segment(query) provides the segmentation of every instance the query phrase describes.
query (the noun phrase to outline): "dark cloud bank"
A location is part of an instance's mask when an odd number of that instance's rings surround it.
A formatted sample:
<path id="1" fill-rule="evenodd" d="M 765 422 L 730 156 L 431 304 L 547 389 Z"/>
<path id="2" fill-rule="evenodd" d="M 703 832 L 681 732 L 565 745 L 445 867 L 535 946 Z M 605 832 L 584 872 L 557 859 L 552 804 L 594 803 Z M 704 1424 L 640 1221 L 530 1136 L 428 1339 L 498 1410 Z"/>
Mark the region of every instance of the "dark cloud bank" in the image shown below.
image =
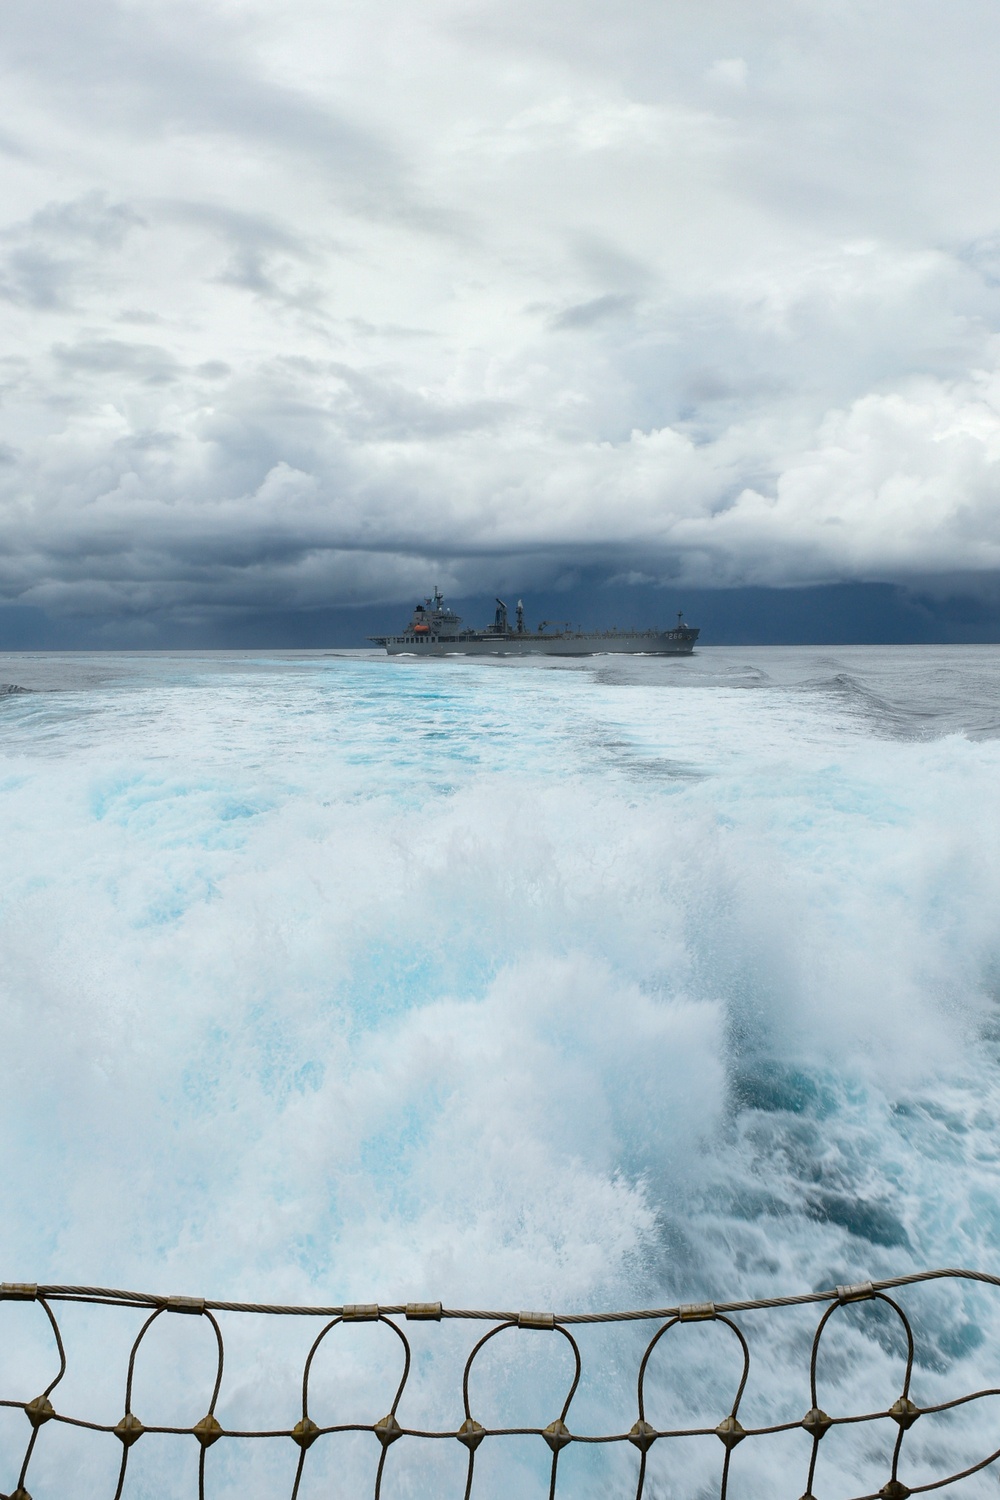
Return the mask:
<path id="1" fill-rule="evenodd" d="M 975 593 L 963 592 L 964 581 L 931 580 L 925 589 L 887 584 L 840 584 L 807 588 L 693 589 L 662 590 L 643 586 L 602 586 L 596 579 L 556 591 L 527 593 L 524 597 L 530 625 L 545 617 L 593 626 L 671 623 L 678 602 L 691 623 L 700 625 L 704 645 L 805 644 L 955 644 L 1000 643 L 1000 578 Z M 416 599 L 344 609 L 320 608 L 307 612 L 283 610 L 212 612 L 188 621 L 147 615 L 67 618 L 17 606 L 0 609 L 0 650 L 209 649 L 339 649 L 368 647 L 368 636 L 400 627 Z M 493 597 L 478 595 L 453 601 L 467 622 L 483 626 L 493 617 Z"/>

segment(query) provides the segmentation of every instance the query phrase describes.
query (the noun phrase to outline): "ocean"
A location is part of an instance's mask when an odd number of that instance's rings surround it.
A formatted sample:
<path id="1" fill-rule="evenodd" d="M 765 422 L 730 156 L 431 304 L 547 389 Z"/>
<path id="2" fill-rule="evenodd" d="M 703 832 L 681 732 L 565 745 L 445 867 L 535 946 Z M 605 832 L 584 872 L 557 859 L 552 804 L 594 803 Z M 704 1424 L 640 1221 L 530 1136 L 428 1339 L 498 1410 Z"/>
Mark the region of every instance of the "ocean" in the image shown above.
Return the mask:
<path id="1" fill-rule="evenodd" d="M 109 1286 L 271 1303 L 444 1301 L 447 1306 L 585 1311 L 773 1297 L 938 1266 L 1000 1267 L 1000 647 L 702 648 L 692 658 L 418 662 L 363 652 L 0 655 L 0 727 L 0 996 L 2 1000 L 0 1279 Z M 918 1405 L 1000 1382 L 1000 1291 L 944 1283 L 912 1291 Z M 717 1325 L 674 1333 L 653 1380 L 664 1426 L 720 1419 L 740 1373 Z M 742 1320 L 756 1353 L 742 1421 L 796 1419 L 806 1410 L 812 1311 Z M 860 1308 L 824 1370 L 827 1410 L 886 1408 L 902 1380 L 898 1332 Z M 295 1409 L 295 1363 L 280 1329 L 235 1336 L 219 1411 L 225 1425 Z M 56 1406 L 117 1422 L 132 1326 L 118 1313 L 67 1313 L 88 1352 Z M 31 1461 L 32 1496 L 114 1493 L 118 1441 L 49 1424 Z M 964 1467 L 1000 1445 L 997 1400 L 920 1422 L 906 1438 L 918 1479 Z M 529 1357 L 498 1356 L 482 1388 L 527 1426 L 552 1420 L 565 1370 L 537 1335 Z M 630 1332 L 595 1336 L 573 1430 L 635 1420 Z M 734 1450 L 730 1496 L 801 1495 L 809 1444 L 802 1433 Z M 462 1493 L 464 1450 L 406 1439 L 387 1460 L 383 1496 Z M 815 1487 L 822 1500 L 882 1484 L 886 1438 L 841 1428 L 826 1438 Z M 648 1497 L 717 1494 L 721 1449 L 714 1436 L 651 1450 Z M 50 1357 L 29 1305 L 0 1307 L 0 1394 L 30 1399 Z M 220 1443 L 208 1456 L 212 1496 L 287 1494 L 295 1463 L 272 1443 L 250 1462 Z M 565 1453 L 565 1494 L 634 1495 L 637 1453 L 620 1444 Z M 135 1447 L 126 1495 L 189 1495 L 198 1456 L 151 1435 Z M 527 1437 L 480 1465 L 475 1495 L 547 1495 L 550 1454 Z M 329 1389 L 375 1418 L 382 1356 L 361 1326 L 330 1356 Z M 136 1402 L 184 1403 L 191 1319 L 173 1319 Z M 364 1433 L 305 1470 L 304 1500 L 339 1473 L 344 1496 L 371 1492 L 373 1439 Z M 419 1410 L 460 1411 L 447 1361 L 427 1336 Z M 22 1411 L 0 1412 L 0 1488 L 13 1488 L 27 1430 Z M 955 1488 L 964 1497 L 995 1492 L 987 1472 Z"/>

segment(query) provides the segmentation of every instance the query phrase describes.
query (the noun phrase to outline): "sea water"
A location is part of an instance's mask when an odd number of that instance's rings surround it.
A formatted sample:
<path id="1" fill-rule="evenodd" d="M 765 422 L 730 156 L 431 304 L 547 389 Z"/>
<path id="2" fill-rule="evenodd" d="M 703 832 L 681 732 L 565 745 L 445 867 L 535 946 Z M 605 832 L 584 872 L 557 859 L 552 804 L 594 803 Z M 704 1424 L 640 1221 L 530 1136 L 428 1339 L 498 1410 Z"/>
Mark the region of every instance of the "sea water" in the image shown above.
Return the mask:
<path id="1" fill-rule="evenodd" d="M 941 1265 L 1000 1268 L 1000 648 L 704 648 L 691 658 L 424 662 L 365 653 L 0 655 L 0 680 L 27 690 L 0 696 L 1 1277 L 268 1302 L 443 1300 L 449 1306 L 580 1311 L 778 1296 Z M 910 1296 L 919 1345 L 913 1396 L 923 1405 L 1000 1381 L 1000 1294 L 942 1286 Z M 651 1373 L 655 1424 L 713 1426 L 730 1406 L 741 1367 L 719 1326 L 691 1325 Z M 743 1319 L 756 1355 L 741 1417 L 748 1424 L 798 1419 L 808 1406 L 809 1315 Z M 225 1426 L 293 1423 L 301 1360 L 272 1324 L 231 1354 L 219 1412 Z M 825 1372 L 828 1409 L 884 1410 L 901 1388 L 898 1333 L 853 1311 Z M 483 1374 L 484 1422 L 543 1426 L 559 1412 L 567 1369 L 536 1334 Z M 597 1341 L 570 1427 L 621 1432 L 635 1419 L 635 1353 L 654 1329 Z M 131 1325 L 80 1310 L 75 1330 L 89 1348 L 86 1378 L 66 1376 L 58 1408 L 117 1421 Z M 50 1426 L 31 1470 L 33 1496 L 99 1492 L 118 1471 L 117 1441 Z M 963 1468 L 1000 1445 L 996 1400 L 912 1429 L 910 1483 Z M 367 1326 L 342 1332 L 329 1389 L 369 1423 L 387 1408 L 385 1354 Z M 828 1437 L 815 1484 L 823 1495 L 864 1493 L 887 1479 L 886 1436 L 845 1429 Z M 731 1495 L 801 1494 L 809 1445 L 804 1434 L 735 1450 Z M 403 1441 L 388 1456 L 385 1496 L 462 1492 L 465 1450 Z M 717 1494 L 722 1449 L 713 1437 L 650 1453 L 651 1496 Z M 248 1461 L 221 1444 L 208 1455 L 212 1496 L 287 1494 L 294 1460 L 270 1446 Z M 563 1455 L 568 1495 L 634 1494 L 637 1453 L 621 1444 Z M 191 1494 L 196 1458 L 150 1436 L 135 1448 L 130 1495 Z M 482 1494 L 547 1494 L 548 1449 L 529 1439 L 481 1465 Z M 0 1307 L 3 1380 L 23 1400 L 46 1363 L 24 1308 Z M 458 1425 L 459 1397 L 431 1338 L 412 1425 Z M 186 1365 L 174 1319 L 134 1405 L 152 1423 Z M 374 1440 L 363 1434 L 330 1471 L 317 1448 L 305 1475 L 341 1475 L 344 1495 L 371 1493 Z M 13 1487 L 27 1429 L 20 1411 L 0 1424 L 1 1487 Z M 956 1493 L 993 1494 L 996 1480 L 980 1474 Z M 452 1324 L 435 1332 L 459 1356 Z"/>

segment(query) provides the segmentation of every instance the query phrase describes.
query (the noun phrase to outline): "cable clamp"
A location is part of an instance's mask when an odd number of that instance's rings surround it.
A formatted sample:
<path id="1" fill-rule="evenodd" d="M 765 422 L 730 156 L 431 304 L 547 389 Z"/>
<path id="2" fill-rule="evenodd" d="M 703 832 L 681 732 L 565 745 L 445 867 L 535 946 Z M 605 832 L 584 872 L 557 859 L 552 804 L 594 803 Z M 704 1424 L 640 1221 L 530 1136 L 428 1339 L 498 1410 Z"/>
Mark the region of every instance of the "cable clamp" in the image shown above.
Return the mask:
<path id="1" fill-rule="evenodd" d="M 806 1414 L 802 1420 L 801 1426 L 810 1433 L 818 1442 L 833 1424 L 832 1420 L 826 1412 L 820 1408 L 814 1406 Z"/>
<path id="2" fill-rule="evenodd" d="M 320 1435 L 320 1428 L 308 1416 L 304 1416 L 291 1431 L 290 1435 L 292 1439 L 301 1449 L 306 1450 L 313 1444 Z"/>
<path id="3" fill-rule="evenodd" d="M 442 1302 L 433 1302 L 431 1303 L 407 1303 L 405 1309 L 405 1316 L 407 1320 L 429 1320 L 440 1321 L 442 1316 Z"/>
<path id="4" fill-rule="evenodd" d="M 202 1315 L 205 1311 L 205 1299 L 201 1298 L 181 1296 L 171 1296 L 166 1299 L 166 1310 L 177 1313 L 192 1315 Z"/>
<path id="5" fill-rule="evenodd" d="M 469 1449 L 470 1453 L 475 1451 L 481 1443 L 486 1435 L 485 1430 L 482 1425 L 469 1416 L 462 1424 L 455 1435 L 460 1442 Z"/>
<path id="6" fill-rule="evenodd" d="M 714 1302 L 683 1304 L 678 1308 L 678 1315 L 681 1322 L 705 1321 L 715 1319 L 717 1314 Z"/>
<path id="7" fill-rule="evenodd" d="M 873 1299 L 876 1295 L 871 1281 L 867 1281 L 844 1286 L 837 1285 L 836 1292 L 838 1301 L 842 1305 L 847 1303 Z"/>
<path id="8" fill-rule="evenodd" d="M 42 1394 L 26 1404 L 24 1410 L 33 1428 L 37 1428 L 54 1417 L 56 1413 L 47 1395 Z"/>
<path id="9" fill-rule="evenodd" d="M 352 1304 L 344 1305 L 342 1312 L 342 1321 L 349 1322 L 377 1321 L 380 1315 L 378 1303 L 374 1304 Z"/>
<path id="10" fill-rule="evenodd" d="M 372 1430 L 384 1449 L 403 1435 L 403 1431 L 394 1413 L 390 1413 L 375 1423 Z"/>
<path id="11" fill-rule="evenodd" d="M 562 1419 L 558 1419 L 544 1428 L 542 1435 L 551 1450 L 557 1455 L 561 1448 L 572 1442 L 572 1436 Z"/>
<path id="12" fill-rule="evenodd" d="M 215 1415 L 210 1412 L 199 1421 L 191 1430 L 204 1450 L 208 1448 L 224 1435 L 224 1430 Z"/>
<path id="13" fill-rule="evenodd" d="M 25 1283 L 3 1282 L 0 1286 L 0 1300 L 18 1300 L 33 1301 L 37 1298 L 38 1290 L 37 1284 Z"/>
<path id="14" fill-rule="evenodd" d="M 921 1414 L 921 1409 L 917 1406 L 906 1396 L 902 1396 L 889 1408 L 889 1414 L 903 1430 L 909 1429 Z"/>
<path id="15" fill-rule="evenodd" d="M 134 1413 L 127 1412 L 115 1427 L 114 1432 L 126 1449 L 130 1447 L 142 1437 L 146 1429 Z"/>
<path id="16" fill-rule="evenodd" d="M 716 1434 L 720 1439 L 727 1450 L 732 1450 L 747 1434 L 735 1415 L 727 1415 L 715 1430 Z"/>
<path id="17" fill-rule="evenodd" d="M 555 1317 L 553 1313 L 523 1311 L 518 1314 L 517 1323 L 518 1328 L 530 1329 L 551 1330 L 555 1328 Z"/>

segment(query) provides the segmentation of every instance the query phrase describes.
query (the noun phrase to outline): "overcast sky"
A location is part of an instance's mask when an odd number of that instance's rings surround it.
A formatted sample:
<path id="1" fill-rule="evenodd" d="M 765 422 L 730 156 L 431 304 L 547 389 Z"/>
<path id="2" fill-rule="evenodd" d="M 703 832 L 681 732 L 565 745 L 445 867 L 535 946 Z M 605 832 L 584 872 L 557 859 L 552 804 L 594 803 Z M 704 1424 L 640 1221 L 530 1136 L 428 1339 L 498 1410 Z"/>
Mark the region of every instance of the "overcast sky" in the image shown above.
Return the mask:
<path id="1" fill-rule="evenodd" d="M 1000 10 L 994 0 L 627 0 L 73 0 L 5 0 L 0 146 L 0 601 L 72 617 L 201 620 L 218 613 L 406 600 L 438 583 L 452 594 L 549 587 L 583 569 L 614 579 L 704 587 L 987 577 L 1000 567 L 1000 87 Z"/>

